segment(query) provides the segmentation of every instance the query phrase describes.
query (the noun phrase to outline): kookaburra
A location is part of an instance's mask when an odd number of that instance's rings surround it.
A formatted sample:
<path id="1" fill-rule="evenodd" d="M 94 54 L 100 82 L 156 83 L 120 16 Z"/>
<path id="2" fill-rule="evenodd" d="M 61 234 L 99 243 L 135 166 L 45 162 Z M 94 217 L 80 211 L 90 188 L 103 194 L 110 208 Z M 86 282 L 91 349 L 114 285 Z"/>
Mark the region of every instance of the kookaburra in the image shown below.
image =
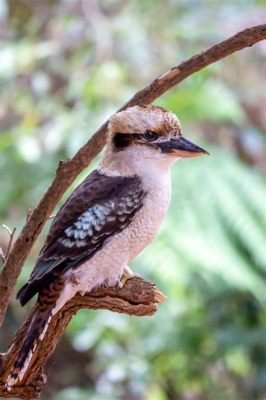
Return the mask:
<path id="1" fill-rule="evenodd" d="M 177 159 L 200 156 L 208 152 L 183 137 L 179 121 L 173 113 L 152 105 L 131 107 L 112 116 L 109 122 L 107 144 L 105 154 L 101 163 L 75 190 L 59 211 L 52 224 L 46 240 L 29 280 L 18 293 L 18 298 L 23 306 L 38 292 L 37 309 L 31 321 L 20 352 L 6 386 L 10 387 L 23 379 L 38 340 L 42 340 L 52 317 L 71 298 L 78 292 L 82 294 L 102 285 L 112 286 L 119 285 L 125 271 L 127 277 L 131 273 L 127 263 L 138 255 L 154 238 L 168 209 L 171 191 L 170 167 Z"/>

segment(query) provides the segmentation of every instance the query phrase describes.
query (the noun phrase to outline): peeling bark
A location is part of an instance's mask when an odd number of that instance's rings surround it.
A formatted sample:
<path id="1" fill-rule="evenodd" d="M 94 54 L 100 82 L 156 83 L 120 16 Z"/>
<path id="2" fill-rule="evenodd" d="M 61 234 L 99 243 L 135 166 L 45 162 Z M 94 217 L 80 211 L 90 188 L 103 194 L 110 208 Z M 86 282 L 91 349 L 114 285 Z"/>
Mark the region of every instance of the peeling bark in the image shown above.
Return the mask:
<path id="1" fill-rule="evenodd" d="M 156 289 L 155 285 L 151 282 L 138 277 L 135 277 L 128 280 L 122 289 L 117 290 L 114 288 L 98 288 L 83 296 L 77 295 L 65 304 L 65 306 L 53 317 L 43 340 L 38 343 L 29 366 L 22 381 L 18 386 L 16 386 L 9 391 L 5 387 L 5 383 L 14 363 L 21 346 L 32 316 L 34 312 L 34 307 L 26 322 L 21 327 L 17 332 L 13 342 L 6 353 L 0 355 L 0 396 L 4 398 L 17 397 L 28 400 L 34 398 L 38 398 L 40 392 L 47 380 L 46 376 L 42 370 L 46 362 L 53 353 L 64 332 L 65 329 L 72 317 L 81 309 L 86 309 L 95 310 L 104 309 L 120 313 L 137 316 L 151 316 L 157 311 L 157 304 L 162 302 L 165 298 L 163 294 Z"/>

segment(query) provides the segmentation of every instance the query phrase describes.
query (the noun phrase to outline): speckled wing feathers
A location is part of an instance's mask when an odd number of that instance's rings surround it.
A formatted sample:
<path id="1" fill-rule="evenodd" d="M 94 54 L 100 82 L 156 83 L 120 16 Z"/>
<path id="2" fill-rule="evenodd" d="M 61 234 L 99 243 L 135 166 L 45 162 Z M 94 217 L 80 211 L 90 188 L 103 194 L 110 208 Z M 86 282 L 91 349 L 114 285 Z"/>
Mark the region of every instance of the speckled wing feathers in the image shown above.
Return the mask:
<path id="1" fill-rule="evenodd" d="M 17 295 L 23 304 L 45 285 L 53 280 L 56 275 L 67 268 L 76 266 L 88 259 L 116 234 L 120 232 L 131 223 L 135 214 L 142 206 L 145 195 L 140 178 L 136 176 L 128 177 L 113 177 L 104 175 L 95 170 L 85 180 L 73 193 L 67 201 L 61 208 L 53 222 L 46 241 L 29 281 Z"/>
<path id="2" fill-rule="evenodd" d="M 108 197 L 97 201 L 87 208 L 70 224 L 64 230 L 57 239 L 54 240 L 42 253 L 41 258 L 45 260 L 55 256 L 58 257 L 68 257 L 72 259 L 79 256 L 83 253 L 87 256 L 93 252 L 106 242 L 112 235 L 121 232 L 131 222 L 136 212 L 142 205 L 144 194 L 138 178 L 126 178 L 109 193 Z"/>

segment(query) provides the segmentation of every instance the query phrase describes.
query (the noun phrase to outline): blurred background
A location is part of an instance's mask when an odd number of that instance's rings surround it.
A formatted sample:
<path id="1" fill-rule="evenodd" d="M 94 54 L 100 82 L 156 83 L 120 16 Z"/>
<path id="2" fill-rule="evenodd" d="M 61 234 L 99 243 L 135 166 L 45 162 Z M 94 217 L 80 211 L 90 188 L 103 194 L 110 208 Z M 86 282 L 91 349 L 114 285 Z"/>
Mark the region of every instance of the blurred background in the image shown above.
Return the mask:
<path id="1" fill-rule="evenodd" d="M 265 171 L 266 97 L 266 41 L 219 62 L 194 75 L 155 102 L 179 115 L 185 135 L 208 149 L 212 156 L 178 162 L 173 170 L 173 193 L 170 211 L 155 242 L 134 261 L 132 269 L 155 282 L 168 298 L 153 317 L 138 318 L 101 311 L 81 311 L 71 322 L 48 367 L 48 384 L 40 398 L 45 400 L 266 400 L 266 209 Z M 266 2 L 262 0 L 209 1 L 191 0 L 45 0 L 0 0 L 0 188 L 0 222 L 20 231 L 29 209 L 34 207 L 50 183 L 59 160 L 73 156 L 105 119 L 132 95 L 159 74 L 196 53 L 246 27 L 266 22 Z M 5 351 L 15 331 L 27 316 L 30 306 L 22 309 L 15 298 L 9 309 L 0 340 L 1 351 Z M 49 222 L 26 263 L 18 283 L 19 288 L 29 275 L 49 227 Z M 9 241 L 6 230 L 0 229 L 0 244 L 5 250 Z M 87 170 L 77 179 L 70 192 L 99 161 L 99 156 Z"/>

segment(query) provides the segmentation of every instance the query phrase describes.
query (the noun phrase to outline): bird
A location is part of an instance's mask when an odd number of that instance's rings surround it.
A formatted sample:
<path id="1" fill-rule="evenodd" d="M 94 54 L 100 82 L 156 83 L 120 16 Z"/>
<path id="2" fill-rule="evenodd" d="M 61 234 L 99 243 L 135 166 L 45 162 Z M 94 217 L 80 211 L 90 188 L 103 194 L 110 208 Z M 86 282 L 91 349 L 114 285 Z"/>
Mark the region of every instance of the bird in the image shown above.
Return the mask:
<path id="1" fill-rule="evenodd" d="M 130 107 L 113 115 L 109 120 L 107 131 L 107 141 L 105 153 L 99 165 L 74 191 L 60 209 L 52 223 L 43 247 L 28 281 L 18 292 L 17 297 L 23 307 L 35 294 L 38 294 L 36 310 L 32 318 L 20 350 L 6 384 L 9 389 L 23 380 L 38 341 L 43 340 L 51 319 L 64 305 L 68 301 L 78 293 L 82 295 L 100 286 L 120 287 L 135 274 L 127 264 L 133 259 L 154 239 L 168 210 L 171 194 L 171 182 L 170 169 L 177 159 L 196 157 L 209 153 L 206 150 L 190 141 L 183 136 L 179 120 L 175 114 L 170 111 L 154 105 L 143 105 Z"/>

